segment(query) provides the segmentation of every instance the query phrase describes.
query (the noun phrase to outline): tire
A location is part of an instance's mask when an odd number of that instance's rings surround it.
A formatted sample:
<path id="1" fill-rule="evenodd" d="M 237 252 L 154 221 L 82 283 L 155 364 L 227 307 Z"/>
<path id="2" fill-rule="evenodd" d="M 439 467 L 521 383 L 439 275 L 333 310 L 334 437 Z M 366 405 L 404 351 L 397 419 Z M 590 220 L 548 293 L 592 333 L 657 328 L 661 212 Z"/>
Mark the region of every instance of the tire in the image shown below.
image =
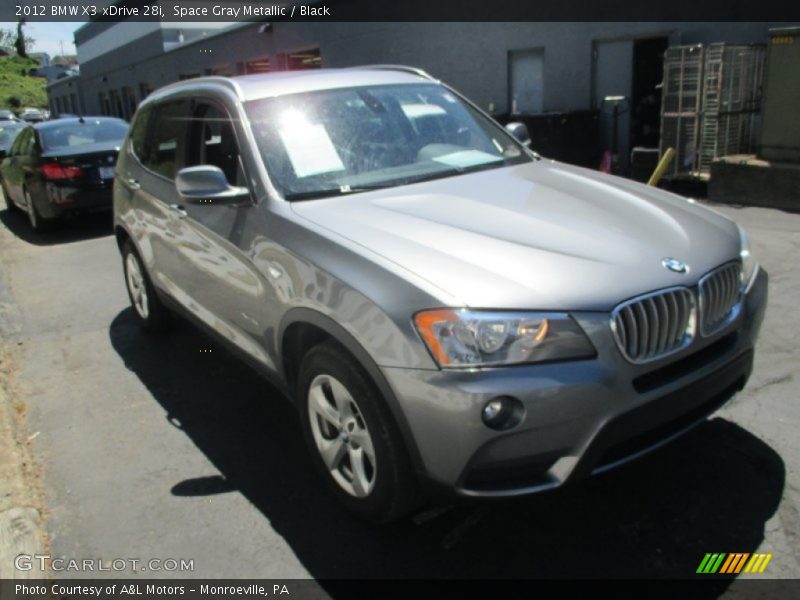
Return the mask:
<path id="1" fill-rule="evenodd" d="M 134 313 L 142 329 L 148 332 L 155 333 L 165 331 L 169 327 L 171 315 L 168 308 L 162 303 L 153 286 L 142 261 L 132 242 L 128 240 L 123 244 L 122 254 L 123 268 L 125 283 Z"/>
<path id="2" fill-rule="evenodd" d="M 27 206 L 27 212 L 31 228 L 36 232 L 43 232 L 49 230 L 52 225 L 52 221 L 43 218 L 39 213 L 27 189 L 23 188 L 23 192 Z"/>
<path id="3" fill-rule="evenodd" d="M 335 342 L 329 341 L 312 348 L 302 360 L 298 381 L 298 403 L 304 435 L 314 462 L 332 492 L 345 507 L 358 516 L 374 523 L 385 523 L 402 517 L 419 504 L 417 481 L 400 434 L 380 392 L 360 365 Z"/>

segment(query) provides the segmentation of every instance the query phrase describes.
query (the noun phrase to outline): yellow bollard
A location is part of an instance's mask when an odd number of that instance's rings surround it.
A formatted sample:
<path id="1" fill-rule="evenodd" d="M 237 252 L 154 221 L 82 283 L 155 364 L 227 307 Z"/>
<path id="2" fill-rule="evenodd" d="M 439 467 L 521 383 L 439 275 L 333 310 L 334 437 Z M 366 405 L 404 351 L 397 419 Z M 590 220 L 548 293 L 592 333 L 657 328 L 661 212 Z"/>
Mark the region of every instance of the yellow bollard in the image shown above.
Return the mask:
<path id="1" fill-rule="evenodd" d="M 655 170 L 646 184 L 652 186 L 657 186 L 661 178 L 674 157 L 675 153 L 674 149 L 670 146 L 665 152 L 661 158 Z"/>

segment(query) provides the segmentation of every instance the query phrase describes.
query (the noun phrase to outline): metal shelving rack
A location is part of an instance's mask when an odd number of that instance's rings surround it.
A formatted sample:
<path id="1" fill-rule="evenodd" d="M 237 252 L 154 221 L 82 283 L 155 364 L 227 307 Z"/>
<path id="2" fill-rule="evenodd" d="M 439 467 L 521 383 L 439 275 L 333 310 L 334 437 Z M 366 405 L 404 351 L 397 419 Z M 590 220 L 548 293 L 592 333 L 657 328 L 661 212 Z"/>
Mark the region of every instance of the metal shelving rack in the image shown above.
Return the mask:
<path id="1" fill-rule="evenodd" d="M 703 178 L 709 174 L 712 160 L 720 156 L 751 152 L 754 146 L 760 108 L 765 54 L 765 47 L 758 45 L 735 45 L 717 43 L 706 46 L 698 45 L 669 48 L 665 53 L 662 116 L 661 153 L 671 146 L 676 149 L 676 158 L 669 174 Z"/>
<path id="2" fill-rule="evenodd" d="M 669 174 L 676 175 L 687 170 L 695 170 L 701 102 L 703 66 L 703 45 L 685 46 L 671 47 L 666 50 L 664 61 L 664 75 L 662 95 L 661 137 L 660 152 L 662 156 L 668 147 L 674 148 L 676 155 L 671 165 Z"/>

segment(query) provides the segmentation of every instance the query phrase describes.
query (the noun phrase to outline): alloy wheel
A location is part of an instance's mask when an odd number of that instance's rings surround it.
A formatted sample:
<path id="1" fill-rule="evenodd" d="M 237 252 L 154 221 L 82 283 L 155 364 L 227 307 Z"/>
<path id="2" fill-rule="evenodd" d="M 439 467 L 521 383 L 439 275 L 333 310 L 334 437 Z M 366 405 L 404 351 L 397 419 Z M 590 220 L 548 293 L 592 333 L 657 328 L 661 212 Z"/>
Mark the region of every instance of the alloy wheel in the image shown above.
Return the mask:
<path id="1" fill-rule="evenodd" d="M 143 275 L 138 258 L 132 253 L 128 253 L 125 261 L 126 281 L 128 288 L 134 307 L 141 318 L 147 320 L 149 313 L 149 308 L 147 292 Z"/>
<path id="2" fill-rule="evenodd" d="M 309 386 L 307 400 L 312 434 L 317 448 L 326 467 L 337 484 L 349 494 L 358 498 L 363 498 L 369 495 L 374 488 L 377 468 L 373 441 L 362 413 L 352 395 L 341 382 L 329 375 L 322 374 L 315 377 Z"/>

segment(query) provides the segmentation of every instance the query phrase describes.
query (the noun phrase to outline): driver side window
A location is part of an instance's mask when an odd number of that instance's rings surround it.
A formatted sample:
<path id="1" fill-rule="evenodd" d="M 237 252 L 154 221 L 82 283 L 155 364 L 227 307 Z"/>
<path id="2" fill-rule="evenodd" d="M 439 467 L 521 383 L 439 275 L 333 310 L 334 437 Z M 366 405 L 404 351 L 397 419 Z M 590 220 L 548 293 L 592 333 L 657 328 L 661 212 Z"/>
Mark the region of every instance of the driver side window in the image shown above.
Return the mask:
<path id="1" fill-rule="evenodd" d="M 153 119 L 153 124 L 149 127 L 150 133 L 147 143 L 137 154 L 143 165 L 151 171 L 170 180 L 174 179 L 175 174 L 182 166 L 181 161 L 186 129 L 186 117 L 188 110 L 188 101 L 184 100 L 168 101 L 156 107 L 148 119 Z"/>
<path id="2" fill-rule="evenodd" d="M 229 183 L 234 186 L 247 186 L 246 178 L 242 168 L 239 147 L 233 124 L 229 115 L 215 104 L 207 103 L 201 103 L 195 110 L 191 121 L 190 140 L 187 156 L 186 166 L 211 165 L 219 167 L 225 175 Z"/>

